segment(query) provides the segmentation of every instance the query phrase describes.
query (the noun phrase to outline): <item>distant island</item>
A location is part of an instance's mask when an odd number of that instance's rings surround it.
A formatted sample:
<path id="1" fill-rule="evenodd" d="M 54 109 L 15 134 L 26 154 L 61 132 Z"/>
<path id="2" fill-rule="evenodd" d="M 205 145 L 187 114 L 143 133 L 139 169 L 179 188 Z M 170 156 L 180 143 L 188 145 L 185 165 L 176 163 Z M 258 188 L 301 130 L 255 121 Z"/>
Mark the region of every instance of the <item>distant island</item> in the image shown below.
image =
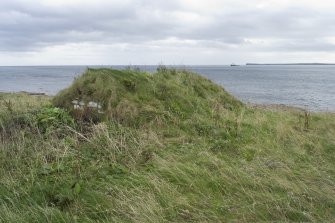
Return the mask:
<path id="1" fill-rule="evenodd" d="M 258 63 L 246 63 L 246 65 L 335 65 L 335 63 L 270 63 L 268 64 L 264 63 L 266 64 Z"/>

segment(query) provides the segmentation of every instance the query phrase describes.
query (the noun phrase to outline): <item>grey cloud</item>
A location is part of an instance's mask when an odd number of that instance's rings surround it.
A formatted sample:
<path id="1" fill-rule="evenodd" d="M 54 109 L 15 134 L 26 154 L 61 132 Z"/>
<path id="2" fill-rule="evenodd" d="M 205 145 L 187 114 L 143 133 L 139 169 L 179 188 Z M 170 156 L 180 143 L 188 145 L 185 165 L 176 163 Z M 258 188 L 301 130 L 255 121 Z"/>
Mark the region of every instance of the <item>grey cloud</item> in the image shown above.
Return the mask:
<path id="1" fill-rule="evenodd" d="M 35 6 L 31 8 L 27 5 L 12 5 L 5 7 L 1 7 L 0 19 L 4 18 L 0 24 L 0 50 L 30 50 L 35 47 L 38 48 L 43 45 L 68 43 L 81 41 L 85 42 L 100 42 L 105 43 L 112 42 L 132 42 L 163 38 L 168 35 L 167 31 L 171 30 L 175 27 L 170 21 L 160 20 L 155 20 L 142 13 L 146 8 L 144 7 L 140 13 L 135 6 L 130 5 L 126 5 L 122 7 L 112 8 L 102 6 L 94 9 L 82 8 L 79 6 L 70 10 L 60 10 Z M 144 11 L 150 15 L 150 11 Z"/>
<path id="2" fill-rule="evenodd" d="M 271 50 L 279 51 L 284 52 L 297 52 L 295 51 L 304 52 L 330 52 L 335 51 L 335 45 L 326 41 L 327 40 L 320 39 L 314 40 L 316 39 L 311 39 L 307 41 L 304 39 L 296 39 L 298 40 L 294 40 L 278 41 L 277 44 Z"/>
<path id="3" fill-rule="evenodd" d="M 178 1 L 160 1 L 143 0 L 114 5 L 107 4 L 89 8 L 79 5 L 66 8 L 52 8 L 37 4 L 9 1 L 0 2 L 0 51 L 35 51 L 51 45 L 81 42 L 94 42 L 103 44 L 126 43 L 139 44 L 157 40 L 162 40 L 172 37 L 197 41 L 199 47 L 226 48 L 237 46 L 247 49 L 270 51 L 294 50 L 301 51 L 309 50 L 314 51 L 331 51 L 335 50 L 332 44 L 321 38 L 335 36 L 335 19 L 331 11 L 319 11 L 303 7 L 289 7 L 280 10 L 244 9 L 228 9 L 222 8 L 222 13 L 214 15 L 202 15 L 211 17 L 211 22 L 203 24 L 195 24 L 191 26 L 181 18 L 175 16 L 175 12 L 183 12 L 188 10 L 181 7 Z M 276 44 L 272 46 L 260 43 L 256 44 L 250 43 L 245 39 L 258 39 L 272 39 Z"/>

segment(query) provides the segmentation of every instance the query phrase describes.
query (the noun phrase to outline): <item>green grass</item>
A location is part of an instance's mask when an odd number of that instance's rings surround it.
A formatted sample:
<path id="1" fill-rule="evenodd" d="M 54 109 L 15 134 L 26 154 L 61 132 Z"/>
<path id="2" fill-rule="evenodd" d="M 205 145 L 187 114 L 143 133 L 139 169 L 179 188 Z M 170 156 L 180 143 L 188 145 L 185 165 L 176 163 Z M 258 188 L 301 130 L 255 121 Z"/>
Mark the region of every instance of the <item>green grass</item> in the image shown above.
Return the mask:
<path id="1" fill-rule="evenodd" d="M 272 109 L 247 107 L 225 92 L 222 88 L 195 74 L 185 71 L 168 70 L 162 67 L 154 75 L 132 70 L 118 71 L 106 69 L 89 69 L 69 87 L 53 98 L 20 94 L 0 94 L 0 222 L 240 222 L 332 222 L 335 216 L 335 113 L 312 113 L 309 118 L 309 125 L 306 129 L 304 112 L 293 109 Z M 92 122 L 87 122 L 95 112 L 84 110 L 79 113 L 74 109 L 71 101 L 78 98 L 87 102 L 92 100 L 102 103 L 104 113 L 96 116 Z"/>

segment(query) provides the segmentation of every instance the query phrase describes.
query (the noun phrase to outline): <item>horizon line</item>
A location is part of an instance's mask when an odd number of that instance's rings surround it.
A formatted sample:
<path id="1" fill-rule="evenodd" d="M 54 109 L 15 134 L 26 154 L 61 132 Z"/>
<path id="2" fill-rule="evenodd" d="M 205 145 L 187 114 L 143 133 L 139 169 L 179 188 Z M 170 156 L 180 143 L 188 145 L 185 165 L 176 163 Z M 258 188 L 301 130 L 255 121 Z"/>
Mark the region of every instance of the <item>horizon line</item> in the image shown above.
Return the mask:
<path id="1" fill-rule="evenodd" d="M 187 66 L 227 66 L 236 65 L 240 66 L 257 65 L 335 65 L 335 63 L 331 63 L 313 62 L 309 63 L 304 62 L 292 63 L 252 63 L 246 62 L 248 63 L 243 63 L 217 64 L 58 64 L 38 65 L 35 64 L 31 65 L 0 65 L 0 67 L 35 67 L 66 66 L 88 66 L 86 67 L 93 66 L 127 66 L 131 67 L 136 66 L 180 66 L 178 67 Z"/>

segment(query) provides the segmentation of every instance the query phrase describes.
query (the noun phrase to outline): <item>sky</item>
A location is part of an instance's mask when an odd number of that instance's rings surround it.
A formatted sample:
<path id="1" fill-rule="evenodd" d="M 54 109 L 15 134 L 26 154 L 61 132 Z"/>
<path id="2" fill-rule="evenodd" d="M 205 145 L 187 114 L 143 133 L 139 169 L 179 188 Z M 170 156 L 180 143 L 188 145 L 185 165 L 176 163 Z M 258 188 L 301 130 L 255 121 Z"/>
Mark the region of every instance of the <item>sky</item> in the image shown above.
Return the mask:
<path id="1" fill-rule="evenodd" d="M 335 2 L 326 0 L 180 0 L 17 0 L 0 0 L 0 65 L 150 65 L 167 64 L 176 65 L 214 65 L 254 63 L 282 63 L 315 62 L 335 63 Z"/>

